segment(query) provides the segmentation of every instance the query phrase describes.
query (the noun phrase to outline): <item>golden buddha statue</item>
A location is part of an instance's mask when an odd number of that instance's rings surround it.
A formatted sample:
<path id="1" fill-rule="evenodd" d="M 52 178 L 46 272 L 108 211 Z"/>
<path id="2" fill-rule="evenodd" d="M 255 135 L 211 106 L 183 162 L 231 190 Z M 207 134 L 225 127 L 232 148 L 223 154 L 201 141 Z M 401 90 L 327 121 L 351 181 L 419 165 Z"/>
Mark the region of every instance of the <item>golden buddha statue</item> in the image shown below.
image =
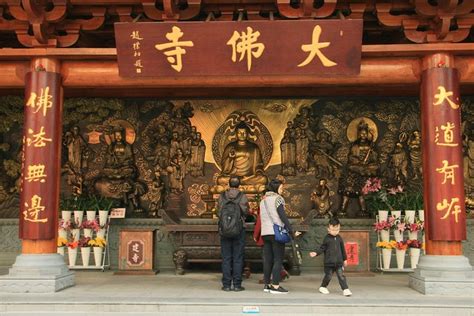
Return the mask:
<path id="1" fill-rule="evenodd" d="M 248 139 L 250 129 L 245 122 L 241 122 L 237 126 L 235 130 L 237 140 L 230 143 L 225 147 L 222 157 L 221 163 L 222 171 L 217 180 L 217 186 L 212 190 L 216 193 L 224 191 L 229 182 L 230 176 L 238 176 L 245 191 L 249 193 L 255 193 L 263 191 L 268 180 L 264 173 L 264 164 L 260 148 L 254 143 Z"/>

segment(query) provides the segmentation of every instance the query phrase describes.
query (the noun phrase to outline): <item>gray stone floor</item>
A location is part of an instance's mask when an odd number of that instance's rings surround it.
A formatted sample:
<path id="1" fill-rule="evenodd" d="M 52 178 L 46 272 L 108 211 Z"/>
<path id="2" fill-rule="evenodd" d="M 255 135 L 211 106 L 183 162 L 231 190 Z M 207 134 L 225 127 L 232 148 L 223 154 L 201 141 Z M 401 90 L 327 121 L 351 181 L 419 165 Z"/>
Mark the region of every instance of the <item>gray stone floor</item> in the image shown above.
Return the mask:
<path id="1" fill-rule="evenodd" d="M 360 276 L 348 275 L 348 283 L 353 293 L 353 297 L 343 297 L 336 278 L 329 285 L 330 295 L 323 295 L 316 292 L 322 277 L 321 273 L 304 273 L 300 276 L 293 276 L 282 284 L 291 291 L 288 295 L 274 295 L 262 292 L 262 285 L 257 283 L 262 274 L 254 274 L 243 283 L 247 291 L 239 292 L 224 292 L 220 290 L 220 274 L 211 272 L 191 272 L 183 276 L 176 276 L 171 273 L 161 273 L 154 276 L 118 276 L 110 272 L 76 271 L 76 286 L 53 294 L 22 294 L 0 293 L 0 315 L 29 315 L 33 312 L 39 315 L 209 315 L 243 315 L 242 310 L 244 306 L 258 306 L 260 311 L 259 315 L 343 315 L 448 315 L 474 315 L 474 293 L 466 293 L 465 297 L 426 296 L 408 288 L 408 274 L 374 274 L 374 276 Z M 0 270 L 0 274 L 7 272 Z"/>

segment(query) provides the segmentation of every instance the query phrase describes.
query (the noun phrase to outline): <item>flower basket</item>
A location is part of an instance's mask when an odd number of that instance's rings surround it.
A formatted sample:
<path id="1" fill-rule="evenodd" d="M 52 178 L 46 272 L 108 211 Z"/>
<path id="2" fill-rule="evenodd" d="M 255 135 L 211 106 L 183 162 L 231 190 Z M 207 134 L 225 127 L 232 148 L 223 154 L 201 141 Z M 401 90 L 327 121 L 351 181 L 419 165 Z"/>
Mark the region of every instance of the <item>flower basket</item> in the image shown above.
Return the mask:
<path id="1" fill-rule="evenodd" d="M 409 240 L 416 240 L 418 237 L 418 232 L 416 231 L 410 231 L 409 230 L 408 235 Z"/>
<path id="2" fill-rule="evenodd" d="M 379 210 L 378 213 L 378 221 L 380 222 L 387 221 L 388 217 L 388 215 L 389 211 L 387 210 Z"/>
<path id="3" fill-rule="evenodd" d="M 61 214 L 62 220 L 66 221 L 70 221 L 71 219 L 71 215 L 72 211 L 66 210 L 62 211 L 61 210 Z"/>
<path id="4" fill-rule="evenodd" d="M 405 213 L 405 222 L 409 224 L 411 224 L 415 222 L 415 213 L 417 213 L 413 210 L 406 210 Z"/>
<path id="5" fill-rule="evenodd" d="M 65 229 L 61 228 L 59 229 L 58 230 L 58 238 L 62 238 L 67 239 L 67 231 Z"/>
<path id="6" fill-rule="evenodd" d="M 101 228 L 97 233 L 97 237 L 104 238 L 105 238 L 105 232 L 106 232 L 105 228 Z"/>
<path id="7" fill-rule="evenodd" d="M 106 245 L 106 243 L 105 239 L 98 237 L 94 239 L 93 239 L 88 242 L 89 246 L 92 246 L 94 253 L 94 258 L 96 267 L 97 266 L 101 266 L 102 264 L 102 258 L 103 250 Z"/>
<path id="8" fill-rule="evenodd" d="M 397 267 L 398 269 L 402 269 L 404 268 L 404 264 L 405 260 L 406 249 L 402 250 L 400 249 L 396 249 L 396 253 Z"/>
<path id="9" fill-rule="evenodd" d="M 101 227 L 105 227 L 107 223 L 108 213 L 110 212 L 107 210 L 99 210 L 99 224 Z"/>
<path id="10" fill-rule="evenodd" d="M 63 256 L 65 255 L 65 248 L 67 247 L 63 246 L 59 246 L 61 247 L 57 247 L 57 253 Z"/>
<path id="11" fill-rule="evenodd" d="M 401 211 L 399 210 L 392 210 L 390 213 L 391 215 L 395 220 L 400 219 L 401 215 Z"/>
<path id="12" fill-rule="evenodd" d="M 420 221 L 424 222 L 424 210 L 418 210 L 418 217 Z"/>
<path id="13" fill-rule="evenodd" d="M 102 247 L 93 247 L 94 257 L 95 265 L 96 267 L 100 267 L 102 265 L 102 261 L 103 249 Z"/>
<path id="14" fill-rule="evenodd" d="M 381 232 L 380 230 L 380 235 L 381 241 L 383 241 L 388 242 L 390 238 L 390 232 L 387 230 L 382 230 Z"/>
<path id="15" fill-rule="evenodd" d="M 416 268 L 419 261 L 420 253 L 420 248 L 410 248 L 410 258 L 411 268 L 414 269 Z"/>
<path id="16" fill-rule="evenodd" d="M 88 221 L 92 221 L 96 219 L 96 211 L 94 210 L 90 210 L 86 211 L 86 217 Z"/>
<path id="17" fill-rule="evenodd" d="M 399 217 L 395 219 L 394 226 L 394 237 L 397 242 L 401 242 L 403 239 L 403 234 L 406 229 L 406 225 L 401 217 Z"/>
<path id="18" fill-rule="evenodd" d="M 420 255 L 420 252 L 423 247 L 423 243 L 417 240 L 409 240 L 408 239 L 407 244 L 410 249 L 410 254 L 411 268 L 414 269 L 415 269 L 418 263 Z"/>
<path id="19" fill-rule="evenodd" d="M 80 224 L 81 222 L 82 224 L 84 213 L 84 211 L 80 210 L 75 210 L 74 213 L 74 220 L 75 222 Z"/>
<path id="20" fill-rule="evenodd" d="M 403 241 L 401 241 L 396 243 L 396 250 L 397 268 L 399 269 L 403 269 L 404 267 L 405 257 L 406 251 L 408 247 L 408 243 Z"/>
<path id="21" fill-rule="evenodd" d="M 392 249 L 382 249 L 383 268 L 385 269 L 389 269 L 390 267 L 392 251 Z"/>
<path id="22" fill-rule="evenodd" d="M 73 240 L 77 242 L 78 240 L 79 242 L 80 233 L 80 229 L 76 228 L 74 229 L 72 229 L 71 232 Z"/>
<path id="23" fill-rule="evenodd" d="M 84 237 L 92 238 L 92 229 L 88 228 L 85 228 L 84 231 Z"/>
<path id="24" fill-rule="evenodd" d="M 91 251 L 91 247 L 81 247 L 82 264 L 86 267 L 89 266 L 90 256 Z"/>
<path id="25" fill-rule="evenodd" d="M 72 247 L 68 247 L 68 254 L 69 264 L 70 266 L 74 266 L 76 265 L 77 253 L 77 247 L 73 248 Z"/>
<path id="26" fill-rule="evenodd" d="M 382 248 L 382 265 L 383 269 L 389 269 L 390 265 L 392 250 L 396 247 L 397 243 L 394 241 L 384 242 L 386 241 L 380 241 L 382 242 L 377 242 L 376 247 L 381 248 Z"/>

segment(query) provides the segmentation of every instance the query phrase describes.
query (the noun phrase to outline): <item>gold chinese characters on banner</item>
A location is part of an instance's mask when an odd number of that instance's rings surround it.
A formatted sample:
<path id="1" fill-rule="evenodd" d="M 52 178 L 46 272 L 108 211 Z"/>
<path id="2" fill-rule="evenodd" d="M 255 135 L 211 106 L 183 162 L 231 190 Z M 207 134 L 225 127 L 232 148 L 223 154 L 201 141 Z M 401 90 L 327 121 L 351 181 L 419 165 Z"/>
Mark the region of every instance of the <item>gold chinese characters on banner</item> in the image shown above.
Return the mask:
<path id="1" fill-rule="evenodd" d="M 465 232 L 464 187 L 462 168 L 463 161 L 461 143 L 460 103 L 456 70 L 449 68 L 438 68 L 425 71 L 422 76 L 422 118 L 423 132 L 428 136 L 423 138 L 424 156 L 425 163 L 423 167 L 427 169 L 424 179 L 424 185 L 429 188 L 424 207 L 428 213 L 428 232 L 430 240 L 442 240 L 446 241 L 457 240 L 462 240 L 466 238 Z"/>
<path id="2" fill-rule="evenodd" d="M 57 211 L 58 207 L 59 186 L 57 185 L 60 169 L 57 165 L 57 161 L 59 154 L 59 144 L 61 137 L 61 119 L 59 110 L 60 82 L 60 74 L 41 71 L 27 73 L 26 80 L 25 111 L 24 131 L 21 161 L 22 165 L 20 195 L 20 238 L 32 240 L 39 239 L 51 239 L 55 237 Z"/>
<path id="3" fill-rule="evenodd" d="M 124 77 L 147 77 L 225 75 L 287 75 L 310 74 L 318 76 L 323 75 L 358 75 L 360 68 L 362 29 L 362 21 L 358 20 L 326 21 L 286 21 L 218 22 L 207 23 L 201 22 L 173 23 L 116 23 L 115 28 L 120 75 Z"/>

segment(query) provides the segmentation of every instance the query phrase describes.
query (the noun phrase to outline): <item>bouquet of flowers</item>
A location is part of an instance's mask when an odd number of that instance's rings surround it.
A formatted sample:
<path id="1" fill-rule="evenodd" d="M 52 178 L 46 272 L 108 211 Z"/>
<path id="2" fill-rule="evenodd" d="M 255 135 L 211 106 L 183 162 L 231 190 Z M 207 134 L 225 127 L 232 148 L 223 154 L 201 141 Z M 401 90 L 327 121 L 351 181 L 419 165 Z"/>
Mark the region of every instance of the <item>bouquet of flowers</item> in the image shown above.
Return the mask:
<path id="1" fill-rule="evenodd" d="M 407 243 L 408 247 L 411 248 L 416 248 L 420 249 L 424 247 L 424 244 L 421 242 L 417 240 L 408 240 Z"/>
<path id="2" fill-rule="evenodd" d="M 387 187 L 382 185 L 382 180 L 379 178 L 369 178 L 362 189 L 362 193 L 369 209 L 373 211 L 378 210 L 386 209 L 387 208 L 391 211 L 398 209 L 403 209 L 401 201 L 403 200 L 405 194 L 403 190 L 403 187 L 399 185 L 395 187 Z"/>
<path id="3" fill-rule="evenodd" d="M 382 221 L 376 222 L 373 224 L 375 233 L 376 232 L 379 232 L 383 230 L 390 230 L 393 226 L 394 228 L 395 221 L 395 217 L 391 216 L 385 221 Z"/>
<path id="4" fill-rule="evenodd" d="M 97 237 L 94 239 L 89 240 L 88 245 L 92 247 L 99 247 L 104 248 L 106 245 L 106 240 L 100 237 Z"/>
<path id="5" fill-rule="evenodd" d="M 424 222 L 417 219 L 414 223 L 407 223 L 406 225 L 406 229 L 411 232 L 416 232 L 425 230 L 424 229 Z"/>
<path id="6" fill-rule="evenodd" d="M 95 232 L 99 231 L 100 227 L 99 223 L 98 223 L 97 219 L 93 219 L 95 220 L 84 220 L 81 225 L 81 228 L 84 229 L 91 229 L 95 231 Z"/>
<path id="7" fill-rule="evenodd" d="M 406 250 L 408 247 L 408 242 L 406 241 L 398 241 L 400 242 L 396 242 L 396 249 L 401 250 Z"/>
<path id="8" fill-rule="evenodd" d="M 61 229 L 65 229 L 63 230 L 69 231 L 71 229 L 72 225 L 71 221 L 69 220 L 65 221 L 62 219 L 61 219 L 58 224 L 58 228 Z"/>
<path id="9" fill-rule="evenodd" d="M 78 245 L 78 247 L 89 247 L 89 244 L 88 244 L 91 239 L 92 238 L 87 237 L 83 237 L 79 240 Z"/>
<path id="10" fill-rule="evenodd" d="M 401 233 L 403 233 L 406 229 L 407 228 L 404 219 L 400 218 L 397 218 L 394 223 L 394 228 L 400 232 Z"/>
<path id="11" fill-rule="evenodd" d="M 68 247 L 72 249 L 74 249 L 78 247 L 78 241 L 68 241 L 66 245 Z"/>
<path id="12" fill-rule="evenodd" d="M 394 240 L 392 240 L 388 242 L 384 241 L 377 242 L 376 247 L 386 249 L 392 249 L 396 248 L 397 242 Z"/>
<path id="13" fill-rule="evenodd" d="M 57 247 L 63 247 L 67 245 L 68 243 L 67 239 L 66 239 L 62 237 L 58 237 L 57 242 Z"/>

